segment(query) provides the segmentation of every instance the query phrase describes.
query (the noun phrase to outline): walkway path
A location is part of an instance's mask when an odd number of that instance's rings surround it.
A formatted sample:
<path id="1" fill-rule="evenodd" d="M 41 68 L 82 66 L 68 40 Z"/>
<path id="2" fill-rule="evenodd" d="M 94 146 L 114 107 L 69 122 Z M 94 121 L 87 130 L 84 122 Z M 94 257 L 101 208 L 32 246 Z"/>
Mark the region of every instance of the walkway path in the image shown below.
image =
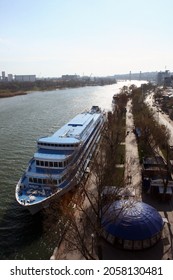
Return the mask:
<path id="1" fill-rule="evenodd" d="M 132 112 L 132 102 L 130 99 L 127 104 L 126 123 L 126 139 L 125 143 L 126 147 L 126 154 L 125 175 L 125 182 L 127 182 L 127 186 L 131 188 L 135 191 L 135 194 L 136 200 L 140 201 L 141 199 L 141 188 L 142 184 L 141 173 L 141 169 L 139 161 L 138 151 L 138 147 L 136 142 L 136 138 L 134 132 L 133 133 L 134 124 Z"/>

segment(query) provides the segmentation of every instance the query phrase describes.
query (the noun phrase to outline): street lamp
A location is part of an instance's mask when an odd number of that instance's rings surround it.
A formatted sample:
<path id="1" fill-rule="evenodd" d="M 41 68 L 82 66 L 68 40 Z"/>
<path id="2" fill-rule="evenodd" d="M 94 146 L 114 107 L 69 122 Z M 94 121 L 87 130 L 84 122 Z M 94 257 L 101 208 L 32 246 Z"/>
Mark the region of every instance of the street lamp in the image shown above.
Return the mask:
<path id="1" fill-rule="evenodd" d="M 91 234 L 92 242 L 92 254 L 93 256 L 93 252 L 94 242 L 94 233 Z"/>

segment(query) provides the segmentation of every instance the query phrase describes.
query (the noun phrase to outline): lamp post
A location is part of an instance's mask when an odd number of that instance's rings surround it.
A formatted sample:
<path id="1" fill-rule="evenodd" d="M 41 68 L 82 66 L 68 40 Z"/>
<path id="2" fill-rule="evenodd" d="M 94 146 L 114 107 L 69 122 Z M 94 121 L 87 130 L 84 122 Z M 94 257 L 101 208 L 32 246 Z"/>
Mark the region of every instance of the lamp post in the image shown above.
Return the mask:
<path id="1" fill-rule="evenodd" d="M 94 242 L 94 233 L 91 234 L 92 242 L 92 250 L 91 251 L 93 256 L 93 252 Z"/>

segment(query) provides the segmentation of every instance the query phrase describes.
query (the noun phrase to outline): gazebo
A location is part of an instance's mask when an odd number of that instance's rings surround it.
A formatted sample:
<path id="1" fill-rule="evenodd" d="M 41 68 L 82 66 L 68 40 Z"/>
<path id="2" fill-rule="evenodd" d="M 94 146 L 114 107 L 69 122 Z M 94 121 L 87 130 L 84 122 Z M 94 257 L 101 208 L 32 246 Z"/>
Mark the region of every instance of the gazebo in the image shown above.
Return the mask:
<path id="1" fill-rule="evenodd" d="M 112 244 L 117 245 L 122 248 L 132 250 L 139 250 L 153 246 L 160 238 L 161 236 L 164 223 L 162 218 L 156 209 L 149 205 L 145 203 L 141 202 L 136 202 L 132 200 L 117 200 L 104 212 L 103 208 L 103 215 L 102 222 L 103 230 L 102 235 L 106 240 Z"/>

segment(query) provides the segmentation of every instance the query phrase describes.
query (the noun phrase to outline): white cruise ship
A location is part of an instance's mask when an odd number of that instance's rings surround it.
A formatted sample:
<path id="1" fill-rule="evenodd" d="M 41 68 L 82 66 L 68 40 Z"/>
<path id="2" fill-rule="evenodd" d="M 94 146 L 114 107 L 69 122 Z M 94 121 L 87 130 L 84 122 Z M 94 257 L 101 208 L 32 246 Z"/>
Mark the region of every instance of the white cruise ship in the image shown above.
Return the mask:
<path id="1" fill-rule="evenodd" d="M 37 140 L 37 150 L 33 157 L 30 161 L 26 170 L 16 186 L 16 199 L 18 203 L 29 210 L 33 214 L 48 206 L 51 198 L 60 196 L 69 191 L 80 182 L 87 168 L 93 153 L 95 150 L 100 137 L 101 130 L 104 124 L 105 116 L 98 106 L 93 106 L 90 111 L 81 113 L 74 118 L 49 137 L 44 137 Z"/>

